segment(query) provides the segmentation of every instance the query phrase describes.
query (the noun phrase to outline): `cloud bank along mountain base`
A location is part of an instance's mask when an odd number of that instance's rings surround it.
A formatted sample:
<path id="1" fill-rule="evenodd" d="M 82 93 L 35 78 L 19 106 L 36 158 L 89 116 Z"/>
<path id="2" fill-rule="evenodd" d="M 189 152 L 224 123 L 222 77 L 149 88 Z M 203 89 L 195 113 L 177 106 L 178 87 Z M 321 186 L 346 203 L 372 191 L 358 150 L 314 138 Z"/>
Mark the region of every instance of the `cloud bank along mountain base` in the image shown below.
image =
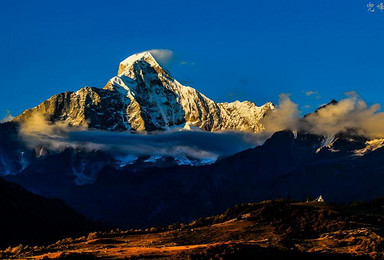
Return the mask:
<path id="1" fill-rule="evenodd" d="M 264 134 L 256 134 L 244 132 L 218 132 L 188 131 L 177 129 L 163 133 L 159 132 L 148 134 L 139 134 L 127 132 L 114 132 L 90 130 L 86 130 L 85 128 L 69 127 L 61 123 L 50 123 L 40 113 L 35 113 L 27 120 L 21 124 L 20 132 L 23 139 L 30 148 L 44 146 L 51 150 L 59 151 L 68 148 L 78 148 L 92 151 L 97 150 L 107 151 L 120 156 L 130 155 L 139 156 L 145 155 L 174 156 L 186 155 L 198 159 L 210 159 L 214 160 L 221 156 L 227 156 L 258 145 L 262 144 L 266 137 Z"/>
<path id="2" fill-rule="evenodd" d="M 304 131 L 314 134 L 328 136 L 332 136 L 338 133 L 348 131 L 371 138 L 379 138 L 384 137 L 384 112 L 379 112 L 380 104 L 369 105 L 355 93 L 347 93 L 347 98 L 337 102 L 333 102 L 302 118 L 298 109 L 298 105 L 291 100 L 287 94 L 280 95 L 279 105 L 262 120 L 265 129 L 259 133 L 238 132 L 230 131 L 216 132 L 188 131 L 177 129 L 165 132 L 157 132 L 149 134 L 140 134 L 124 132 L 95 131 L 77 127 L 69 127 L 61 123 L 50 123 L 41 114 L 36 113 L 28 120 L 22 123 L 20 131 L 22 137 L 30 147 L 44 146 L 51 150 L 62 150 L 69 147 L 74 148 L 79 148 L 93 151 L 98 150 L 106 151 L 121 156 L 131 155 L 136 156 L 148 155 L 171 156 L 188 156 L 198 159 L 209 159 L 214 160 L 222 156 L 227 156 L 260 145 L 276 131 L 288 129 L 295 131 Z"/>

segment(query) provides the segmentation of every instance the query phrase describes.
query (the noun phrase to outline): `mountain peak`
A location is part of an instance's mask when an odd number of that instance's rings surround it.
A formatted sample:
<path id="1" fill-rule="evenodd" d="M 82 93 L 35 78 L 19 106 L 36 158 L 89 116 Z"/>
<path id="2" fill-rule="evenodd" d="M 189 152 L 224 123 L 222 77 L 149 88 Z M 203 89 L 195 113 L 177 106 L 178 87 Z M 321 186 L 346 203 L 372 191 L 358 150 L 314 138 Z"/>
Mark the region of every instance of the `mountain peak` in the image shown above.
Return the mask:
<path id="1" fill-rule="evenodd" d="M 120 75 L 124 73 L 124 72 L 135 64 L 141 61 L 143 61 L 150 65 L 152 67 L 161 67 L 154 57 L 151 53 L 150 51 L 145 51 L 143 52 L 134 54 L 130 56 L 121 62 L 119 65 L 118 75 Z"/>
<path id="2" fill-rule="evenodd" d="M 334 99 L 331 100 L 331 101 L 327 103 L 322 105 L 319 107 L 313 112 L 309 113 L 303 116 L 305 117 L 302 118 L 305 118 L 311 115 L 317 114 L 320 111 L 325 108 L 329 107 L 329 106 L 338 104 L 338 101 Z"/>
<path id="3" fill-rule="evenodd" d="M 330 102 L 321 106 L 315 110 L 315 113 L 322 109 L 323 109 L 330 106 L 338 104 L 338 101 L 334 99 L 333 98 Z"/>
<path id="4" fill-rule="evenodd" d="M 71 126 L 82 126 L 90 128 L 114 131 L 122 131 L 129 130 L 141 132 L 150 131 L 163 131 L 175 127 L 182 128 L 186 126 L 190 129 L 190 125 L 205 131 L 221 131 L 226 130 L 259 132 L 265 129 L 260 120 L 275 107 L 270 103 L 260 107 L 251 102 L 217 103 L 207 97 L 195 89 L 182 85 L 160 66 L 155 57 L 161 62 L 161 57 L 157 56 L 155 50 L 138 53 L 130 56 L 120 63 L 118 75 L 110 79 L 103 89 L 93 88 L 83 88 L 79 91 L 58 94 L 34 108 L 26 111 L 15 119 L 21 121 L 28 119 L 35 112 L 41 113 L 51 122 L 59 121 Z"/>

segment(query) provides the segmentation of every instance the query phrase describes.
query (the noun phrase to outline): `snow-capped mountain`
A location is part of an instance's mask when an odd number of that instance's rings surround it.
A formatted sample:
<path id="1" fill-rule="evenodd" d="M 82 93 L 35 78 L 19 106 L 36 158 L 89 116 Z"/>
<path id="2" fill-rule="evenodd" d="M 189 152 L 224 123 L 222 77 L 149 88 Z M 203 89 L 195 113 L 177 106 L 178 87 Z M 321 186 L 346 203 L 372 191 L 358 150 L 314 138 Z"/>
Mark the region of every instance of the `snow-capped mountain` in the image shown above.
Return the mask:
<path id="1" fill-rule="evenodd" d="M 137 131 L 148 131 L 165 130 L 175 126 L 187 128 L 198 128 L 205 131 L 234 130 L 258 132 L 264 128 L 260 121 L 268 112 L 274 109 L 274 105 L 269 102 L 259 107 L 250 102 L 216 103 L 195 89 L 181 84 L 162 68 L 150 52 L 135 54 L 122 61 L 119 66 L 118 75 L 109 80 L 104 89 L 85 87 L 75 92 L 66 92 L 55 95 L 34 108 L 27 110 L 14 120 L 21 121 L 28 119 L 33 113 L 38 112 L 44 115 L 50 122 L 62 122 L 71 126 L 84 126 L 89 128 L 116 131 L 132 130 Z"/>
<path id="2" fill-rule="evenodd" d="M 261 145 L 239 149 L 240 139 L 213 139 L 213 136 L 235 133 L 208 133 L 203 131 L 238 130 L 258 132 L 264 128 L 260 120 L 275 108 L 271 102 L 259 107 L 250 102 L 216 103 L 193 88 L 182 85 L 163 69 L 149 52 L 132 55 L 121 63 L 116 77 L 111 78 L 103 89 L 86 87 L 74 92 L 67 92 L 56 95 L 34 108 L 27 110 L 12 122 L 0 123 L 0 175 L 7 180 L 15 182 L 32 192 L 50 198 L 59 198 L 88 217 L 102 222 L 124 226 L 146 226 L 154 224 L 187 221 L 200 216 L 211 214 L 240 202 L 285 197 L 301 200 L 308 195 L 315 196 L 322 194 L 330 201 L 345 202 L 383 196 L 382 182 L 384 178 L 384 139 L 372 139 L 359 135 L 359 129 L 349 128 L 327 135 L 311 133 L 313 119 L 338 103 L 334 100 L 299 120 L 301 129 L 276 132 Z M 44 129 L 35 136 L 24 129 L 28 124 L 18 124 L 37 113 L 44 114 L 49 121 L 61 123 L 45 136 Z M 127 133 L 112 133 L 108 131 L 121 131 L 130 130 L 140 132 L 163 131 L 174 127 L 204 130 L 200 131 L 171 131 L 167 133 L 142 135 Z M 61 131 L 61 125 L 81 126 L 104 131 Z M 205 149 L 205 142 L 207 146 L 220 143 L 215 149 Z"/>

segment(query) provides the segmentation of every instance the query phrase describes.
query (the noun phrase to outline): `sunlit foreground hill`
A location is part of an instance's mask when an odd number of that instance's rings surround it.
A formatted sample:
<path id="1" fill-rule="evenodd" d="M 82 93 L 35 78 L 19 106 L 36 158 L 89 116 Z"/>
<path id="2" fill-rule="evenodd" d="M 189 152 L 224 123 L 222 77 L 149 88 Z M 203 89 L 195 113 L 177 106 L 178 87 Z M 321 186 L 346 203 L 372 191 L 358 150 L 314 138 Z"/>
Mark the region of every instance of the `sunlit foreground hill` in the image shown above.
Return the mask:
<path id="1" fill-rule="evenodd" d="M 221 215 L 198 219 L 188 224 L 175 224 L 164 227 L 155 227 L 141 230 L 98 232 L 90 233 L 86 236 L 75 238 L 66 238 L 47 246 L 20 246 L 6 249 L 0 253 L 1 257 L 37 259 L 124 259 L 225 259 L 293 259 L 354 259 L 383 259 L 384 241 L 384 219 L 383 200 L 377 200 L 370 203 L 358 204 L 348 206 L 336 206 L 322 202 L 293 202 L 280 200 L 257 203 L 241 204 L 227 210 Z"/>

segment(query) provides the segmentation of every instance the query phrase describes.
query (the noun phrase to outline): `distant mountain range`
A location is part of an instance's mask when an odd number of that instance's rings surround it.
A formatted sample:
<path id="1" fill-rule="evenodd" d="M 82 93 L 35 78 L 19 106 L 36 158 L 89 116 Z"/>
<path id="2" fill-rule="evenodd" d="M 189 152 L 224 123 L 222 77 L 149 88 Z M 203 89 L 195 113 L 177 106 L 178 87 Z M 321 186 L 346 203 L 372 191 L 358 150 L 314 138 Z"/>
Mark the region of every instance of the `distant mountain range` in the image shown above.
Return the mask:
<path id="1" fill-rule="evenodd" d="M 262 145 L 219 160 L 214 164 L 203 166 L 176 165 L 164 158 L 156 162 L 149 162 L 143 159 L 124 165 L 117 165 L 108 153 L 100 151 L 90 151 L 68 148 L 60 152 L 50 152 L 33 160 L 16 175 L 4 175 L 5 179 L 18 183 L 28 190 L 49 198 L 60 198 L 76 210 L 92 220 L 113 224 L 122 227 L 142 227 L 189 220 L 216 213 L 237 203 L 282 197 L 288 197 L 300 200 L 321 195 L 328 201 L 343 203 L 380 197 L 384 195 L 381 185 L 384 177 L 384 149 L 379 139 L 374 142 L 359 136 L 336 135 L 332 140 L 319 136 L 306 133 L 294 133 L 290 131 L 277 132 Z M 24 152 L 30 156 L 33 152 Z"/>

